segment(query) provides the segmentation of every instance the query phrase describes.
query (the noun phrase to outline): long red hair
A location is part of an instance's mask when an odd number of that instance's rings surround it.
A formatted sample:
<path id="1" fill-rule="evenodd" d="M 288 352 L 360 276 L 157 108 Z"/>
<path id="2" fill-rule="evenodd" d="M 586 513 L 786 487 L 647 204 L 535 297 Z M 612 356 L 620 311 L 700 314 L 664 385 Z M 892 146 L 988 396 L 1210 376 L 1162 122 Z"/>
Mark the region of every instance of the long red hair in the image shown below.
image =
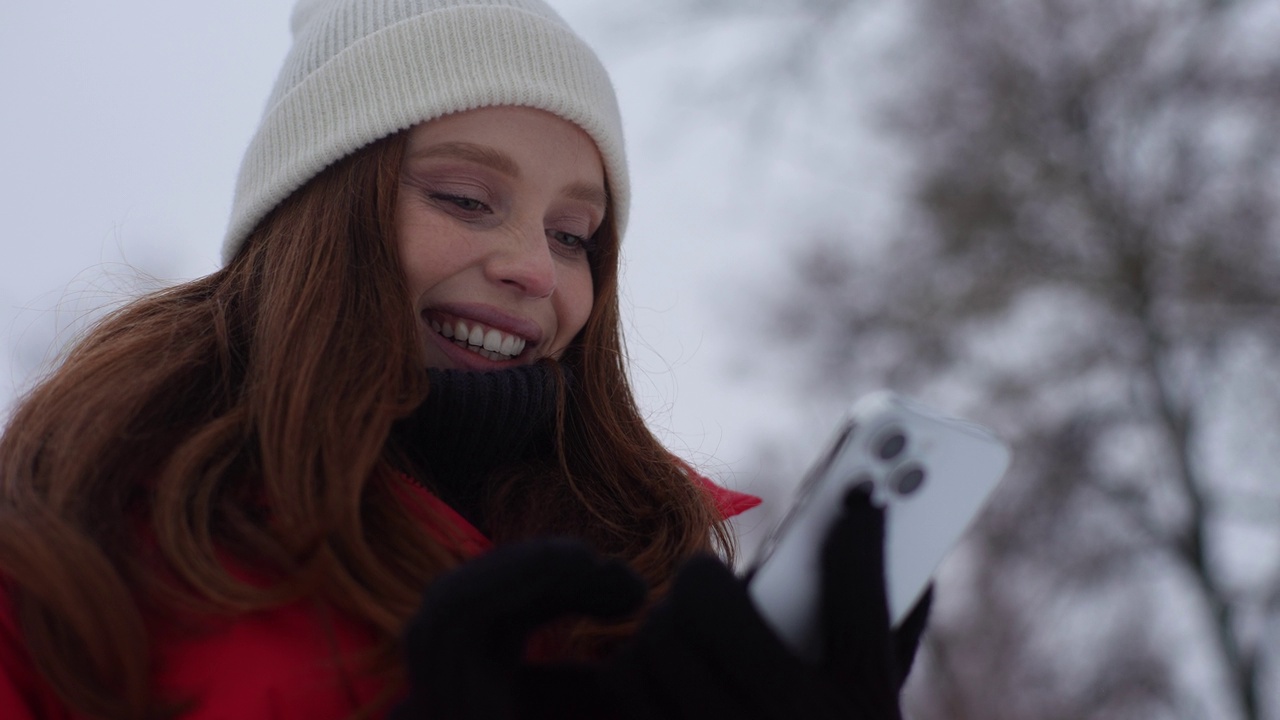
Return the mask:
<path id="1" fill-rule="evenodd" d="M 174 612 L 247 613 L 303 598 L 322 602 L 367 624 L 380 639 L 370 669 L 397 681 L 398 637 L 431 578 L 458 561 L 453 550 L 434 541 L 394 487 L 398 475 L 387 447 L 391 427 L 430 392 L 419 359 L 419 328 L 399 268 L 392 229 L 404 135 L 377 142 L 323 171 L 268 215 L 228 266 L 203 278 L 142 297 L 103 319 L 69 350 L 62 364 L 20 401 L 0 442 L 0 568 L 31 656 L 42 674 L 71 706 L 96 717 L 155 717 L 174 707 L 149 686 L 149 621 Z M 511 471 L 493 509 L 495 541 L 548 533 L 574 534 L 629 562 L 660 592 L 680 560 L 699 550 L 731 551 L 730 534 L 707 498 L 645 427 L 628 386 L 617 301 L 618 236 L 607 221 L 592 256 L 595 302 L 585 328 L 561 361 L 571 367 L 576 385 L 565 395 L 552 461 Z M 533 493 L 541 498 L 518 515 L 503 513 L 510 502 Z M 249 583 L 227 561 L 268 580 Z"/>

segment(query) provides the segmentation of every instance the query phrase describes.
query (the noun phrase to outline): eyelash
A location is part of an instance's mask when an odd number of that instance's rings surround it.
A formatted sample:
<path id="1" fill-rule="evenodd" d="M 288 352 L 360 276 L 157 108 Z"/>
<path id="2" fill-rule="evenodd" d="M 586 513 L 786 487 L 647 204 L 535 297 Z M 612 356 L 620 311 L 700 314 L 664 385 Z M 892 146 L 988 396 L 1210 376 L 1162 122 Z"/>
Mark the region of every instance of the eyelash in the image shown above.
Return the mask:
<path id="1" fill-rule="evenodd" d="M 596 241 L 594 236 L 589 237 L 585 237 L 565 232 L 557 231 L 552 231 L 551 235 L 563 249 L 566 254 L 575 255 L 581 253 L 592 255 L 596 249 Z M 570 242 L 564 242 L 567 238 Z"/>
<path id="2" fill-rule="evenodd" d="M 596 241 L 594 236 L 586 237 L 560 231 L 551 231 L 550 234 L 563 250 L 561 252 L 568 255 L 575 255 L 579 253 L 593 254 L 596 248 Z M 484 202 L 471 197 L 441 193 L 432 193 L 432 199 L 452 205 L 464 213 L 485 214 L 491 212 L 489 206 Z"/>
<path id="3" fill-rule="evenodd" d="M 485 213 L 491 211 L 488 205 L 482 201 L 470 197 L 440 193 L 435 193 L 430 196 L 435 200 L 447 203 L 456 207 L 463 212 L 472 213 Z"/>

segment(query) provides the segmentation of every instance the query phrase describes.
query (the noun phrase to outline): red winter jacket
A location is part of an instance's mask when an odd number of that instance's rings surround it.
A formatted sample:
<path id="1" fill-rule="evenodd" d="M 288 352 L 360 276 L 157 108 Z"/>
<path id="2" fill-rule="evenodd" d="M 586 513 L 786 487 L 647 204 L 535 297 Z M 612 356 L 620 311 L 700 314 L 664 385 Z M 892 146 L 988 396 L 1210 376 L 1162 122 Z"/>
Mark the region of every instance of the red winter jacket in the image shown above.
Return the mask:
<path id="1" fill-rule="evenodd" d="M 285 606 L 212 623 L 198 637 L 158 635 L 152 639 L 156 660 L 152 684 L 170 697 L 191 698 L 194 704 L 182 717 L 188 720 L 334 720 L 343 719 L 374 698 L 382 687 L 377 679 L 359 673 L 355 659 L 372 644 L 372 635 L 358 623 L 339 615 L 325 617 L 321 608 L 302 601 Z M 84 720 L 84 715 L 70 711 L 33 667 L 8 599 L 0 591 L 0 720 Z M 449 527 L 432 531 L 442 542 L 450 542 L 467 557 L 482 553 L 491 546 L 490 541 L 453 509 L 415 484 L 406 483 L 405 487 L 424 496 L 423 500 Z M 761 503 L 758 498 L 721 488 L 695 475 L 711 494 L 724 517 L 732 517 Z"/>

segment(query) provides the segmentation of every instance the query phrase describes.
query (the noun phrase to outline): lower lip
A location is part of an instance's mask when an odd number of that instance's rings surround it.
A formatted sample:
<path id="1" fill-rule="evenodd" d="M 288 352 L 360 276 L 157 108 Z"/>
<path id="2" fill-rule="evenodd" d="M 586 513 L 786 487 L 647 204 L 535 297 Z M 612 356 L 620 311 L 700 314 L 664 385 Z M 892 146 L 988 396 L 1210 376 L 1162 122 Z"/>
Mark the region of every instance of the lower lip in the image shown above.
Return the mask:
<path id="1" fill-rule="evenodd" d="M 450 368 L 477 370 L 494 370 L 521 365 L 527 352 L 522 353 L 508 360 L 495 361 L 485 357 L 471 350 L 461 347 L 453 340 L 445 337 L 424 324 L 429 341 L 434 343 L 443 353 L 450 363 Z"/>

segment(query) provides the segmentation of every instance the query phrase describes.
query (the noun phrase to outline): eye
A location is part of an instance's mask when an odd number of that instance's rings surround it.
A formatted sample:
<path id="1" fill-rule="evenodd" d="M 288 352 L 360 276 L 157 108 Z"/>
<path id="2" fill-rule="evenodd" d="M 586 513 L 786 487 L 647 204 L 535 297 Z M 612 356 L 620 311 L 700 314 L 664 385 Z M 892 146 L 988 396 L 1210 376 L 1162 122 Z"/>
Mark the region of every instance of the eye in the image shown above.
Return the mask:
<path id="1" fill-rule="evenodd" d="M 592 252 L 596 245 L 594 237 L 586 237 L 563 231 L 551 230 L 547 232 L 557 246 L 557 251 L 563 254 L 571 256 Z"/>
<path id="2" fill-rule="evenodd" d="M 479 200 L 470 197 L 443 193 L 434 193 L 430 195 L 433 200 L 450 205 L 465 213 L 472 214 L 484 214 L 492 211 L 487 204 Z"/>

